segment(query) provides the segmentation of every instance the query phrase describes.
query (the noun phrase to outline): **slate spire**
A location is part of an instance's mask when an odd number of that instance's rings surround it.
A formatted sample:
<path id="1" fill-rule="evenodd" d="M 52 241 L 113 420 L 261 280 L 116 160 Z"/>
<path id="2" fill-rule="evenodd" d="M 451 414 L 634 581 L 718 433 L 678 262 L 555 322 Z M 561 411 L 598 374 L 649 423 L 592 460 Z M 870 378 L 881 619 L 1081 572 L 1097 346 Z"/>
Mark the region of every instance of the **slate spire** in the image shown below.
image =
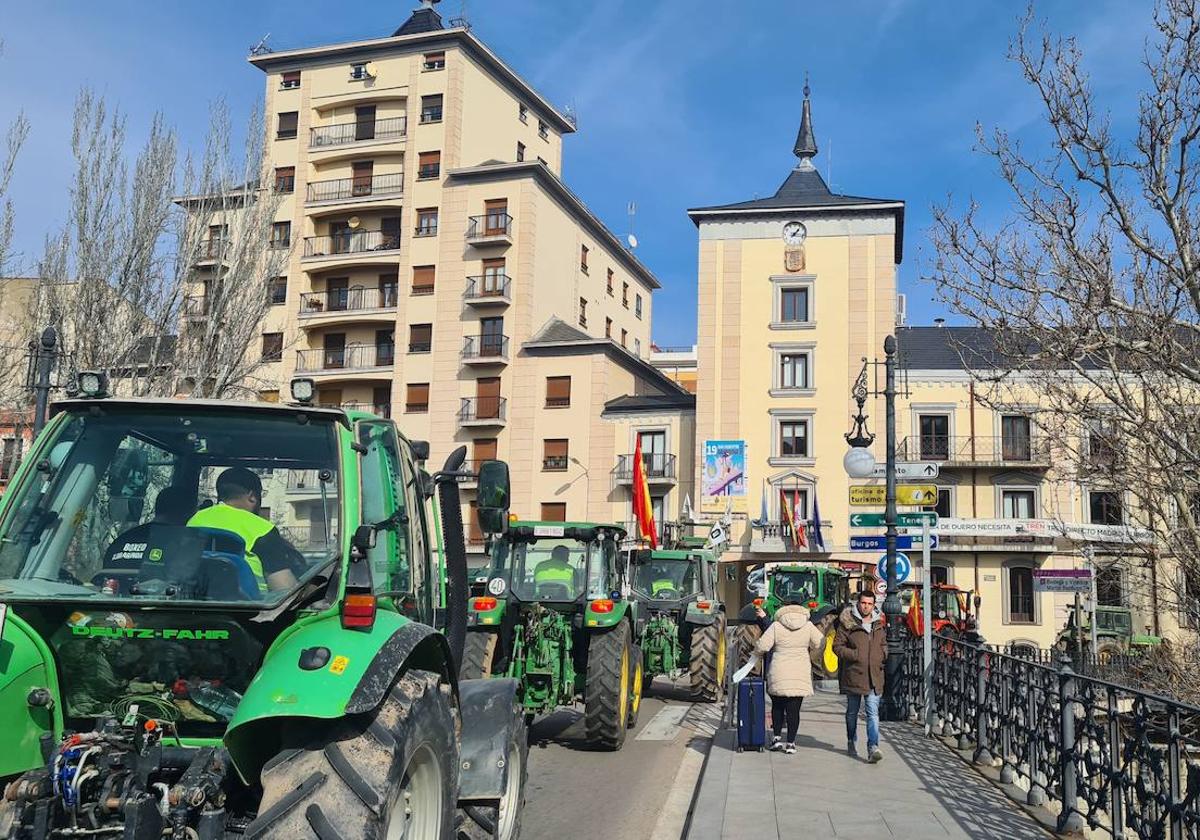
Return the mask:
<path id="1" fill-rule="evenodd" d="M 802 118 L 793 151 L 796 156 L 800 161 L 797 168 L 813 168 L 811 159 L 817 155 L 818 149 L 812 128 L 811 121 L 810 91 L 807 72 L 803 93 L 804 97 L 802 109 Z"/>

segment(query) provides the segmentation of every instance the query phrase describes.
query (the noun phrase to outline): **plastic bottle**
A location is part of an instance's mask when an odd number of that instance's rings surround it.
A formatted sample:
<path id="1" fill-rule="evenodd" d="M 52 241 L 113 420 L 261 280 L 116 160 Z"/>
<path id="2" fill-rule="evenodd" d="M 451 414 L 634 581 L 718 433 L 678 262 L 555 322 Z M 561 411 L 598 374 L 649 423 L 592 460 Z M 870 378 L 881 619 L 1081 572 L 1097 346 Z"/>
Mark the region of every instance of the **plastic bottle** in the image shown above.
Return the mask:
<path id="1" fill-rule="evenodd" d="M 202 680 L 188 685 L 188 694 L 193 703 L 221 719 L 230 720 L 242 698 L 239 693 L 222 685 L 206 680 Z"/>

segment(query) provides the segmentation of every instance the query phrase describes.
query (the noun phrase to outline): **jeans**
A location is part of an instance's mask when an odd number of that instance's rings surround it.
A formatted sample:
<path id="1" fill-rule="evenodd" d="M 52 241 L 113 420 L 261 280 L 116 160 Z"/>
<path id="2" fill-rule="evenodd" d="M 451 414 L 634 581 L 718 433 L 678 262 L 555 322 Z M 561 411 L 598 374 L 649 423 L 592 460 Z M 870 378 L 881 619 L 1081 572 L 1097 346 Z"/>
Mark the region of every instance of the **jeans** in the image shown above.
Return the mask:
<path id="1" fill-rule="evenodd" d="M 786 724 L 787 735 L 786 742 L 795 743 L 803 697 L 794 697 L 771 695 L 772 705 L 771 709 L 772 729 L 775 737 L 780 737 Z"/>
<path id="2" fill-rule="evenodd" d="M 861 704 L 865 700 L 867 723 L 866 723 L 868 751 L 879 745 L 879 709 L 880 695 L 873 691 L 865 695 L 847 694 L 846 722 L 848 742 L 852 744 L 856 742 L 857 722 Z"/>

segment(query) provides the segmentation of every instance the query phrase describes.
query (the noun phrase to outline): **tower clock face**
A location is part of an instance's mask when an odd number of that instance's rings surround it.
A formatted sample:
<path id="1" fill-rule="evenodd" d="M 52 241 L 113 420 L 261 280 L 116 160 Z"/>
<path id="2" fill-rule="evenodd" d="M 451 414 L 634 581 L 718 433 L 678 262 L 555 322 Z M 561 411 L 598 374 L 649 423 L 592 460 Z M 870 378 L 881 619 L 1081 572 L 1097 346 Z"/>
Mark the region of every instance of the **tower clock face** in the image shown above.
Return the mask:
<path id="1" fill-rule="evenodd" d="M 806 236 L 806 228 L 800 221 L 790 221 L 785 224 L 783 228 L 783 239 L 786 244 L 791 245 L 798 245 L 802 244 Z"/>

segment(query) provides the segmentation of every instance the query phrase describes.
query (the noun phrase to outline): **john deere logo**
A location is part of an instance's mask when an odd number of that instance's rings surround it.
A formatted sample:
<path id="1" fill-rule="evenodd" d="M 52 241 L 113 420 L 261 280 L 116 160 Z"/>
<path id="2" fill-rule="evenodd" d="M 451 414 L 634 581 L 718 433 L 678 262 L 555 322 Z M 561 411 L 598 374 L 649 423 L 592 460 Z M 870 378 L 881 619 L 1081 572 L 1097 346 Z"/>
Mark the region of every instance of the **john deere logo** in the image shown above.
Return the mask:
<path id="1" fill-rule="evenodd" d="M 158 548 L 154 548 L 149 553 L 148 558 L 150 562 L 158 563 L 162 561 L 163 554 L 162 550 Z"/>
<path id="2" fill-rule="evenodd" d="M 83 637 L 120 639 L 129 638 L 138 639 L 191 640 L 229 640 L 229 634 L 227 630 L 132 628 L 110 627 L 71 626 L 71 631 L 74 636 Z"/>

